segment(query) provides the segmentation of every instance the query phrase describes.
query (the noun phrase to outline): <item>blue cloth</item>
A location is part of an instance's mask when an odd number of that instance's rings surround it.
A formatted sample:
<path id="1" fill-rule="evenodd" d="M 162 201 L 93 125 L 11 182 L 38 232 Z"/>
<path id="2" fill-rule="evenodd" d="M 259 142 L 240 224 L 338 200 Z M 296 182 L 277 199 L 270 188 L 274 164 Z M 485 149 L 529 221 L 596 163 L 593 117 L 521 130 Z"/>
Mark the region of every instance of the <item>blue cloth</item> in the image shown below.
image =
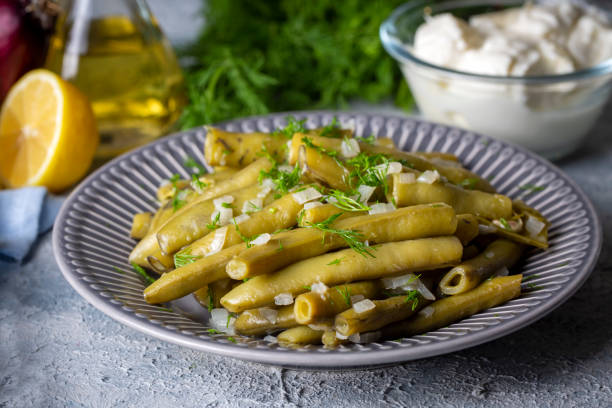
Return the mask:
<path id="1" fill-rule="evenodd" d="M 19 189 L 0 190 L 0 260 L 12 262 L 21 262 L 28 253 L 38 236 L 51 228 L 61 205 L 65 197 L 49 195 L 44 187 L 27 187 Z"/>

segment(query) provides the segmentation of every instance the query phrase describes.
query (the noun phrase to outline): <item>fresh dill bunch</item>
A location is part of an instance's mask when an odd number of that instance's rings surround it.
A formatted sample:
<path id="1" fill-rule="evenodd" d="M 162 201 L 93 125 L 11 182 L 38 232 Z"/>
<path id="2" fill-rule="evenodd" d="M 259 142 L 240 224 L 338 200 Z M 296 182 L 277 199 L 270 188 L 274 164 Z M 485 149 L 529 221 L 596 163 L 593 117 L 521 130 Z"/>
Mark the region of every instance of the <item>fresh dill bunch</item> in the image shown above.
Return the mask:
<path id="1" fill-rule="evenodd" d="M 412 99 L 395 61 L 385 53 L 378 36 L 379 26 L 403 0 L 351 0 L 340 2 L 329 0 L 306 2 L 294 0 L 272 0 L 264 2 L 241 0 L 206 0 L 203 10 L 206 24 L 198 39 L 179 53 L 187 63 L 185 76 L 189 102 L 180 119 L 181 128 L 187 128 L 228 119 L 233 117 L 309 108 L 344 107 L 351 98 L 375 102 L 392 97 L 398 106 L 409 108 L 412 104 Z"/>

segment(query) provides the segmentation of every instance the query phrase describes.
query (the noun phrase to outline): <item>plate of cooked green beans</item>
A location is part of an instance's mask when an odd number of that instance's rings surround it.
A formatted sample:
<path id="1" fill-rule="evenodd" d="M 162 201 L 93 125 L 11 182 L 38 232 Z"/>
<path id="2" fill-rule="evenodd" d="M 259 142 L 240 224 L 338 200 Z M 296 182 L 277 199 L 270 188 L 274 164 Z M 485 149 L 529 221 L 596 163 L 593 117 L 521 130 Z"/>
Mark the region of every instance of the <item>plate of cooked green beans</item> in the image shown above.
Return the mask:
<path id="1" fill-rule="evenodd" d="M 257 362 L 293 367 L 339 369 L 392 364 L 452 352 L 501 337 L 539 319 L 568 299 L 585 281 L 595 265 L 602 244 L 601 229 L 593 205 L 576 184 L 552 164 L 522 148 L 459 129 L 411 118 L 344 112 L 313 111 L 276 114 L 240 119 L 178 133 L 116 158 L 85 179 L 67 199 L 57 219 L 53 234 L 55 256 L 66 279 L 87 301 L 116 320 L 154 337 L 203 351 Z"/>

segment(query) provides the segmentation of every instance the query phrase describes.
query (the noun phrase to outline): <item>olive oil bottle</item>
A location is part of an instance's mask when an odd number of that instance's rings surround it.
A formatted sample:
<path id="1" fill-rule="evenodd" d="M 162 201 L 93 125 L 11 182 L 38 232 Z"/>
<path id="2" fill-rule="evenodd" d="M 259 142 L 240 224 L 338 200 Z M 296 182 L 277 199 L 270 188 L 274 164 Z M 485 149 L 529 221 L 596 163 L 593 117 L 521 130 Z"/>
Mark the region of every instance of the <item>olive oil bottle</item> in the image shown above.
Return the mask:
<path id="1" fill-rule="evenodd" d="M 107 159 L 135 147 L 146 143 L 170 130 L 177 119 L 185 102 L 182 73 L 171 47 L 162 33 L 144 1 L 140 0 L 75 0 L 67 4 L 64 15 L 60 18 L 47 55 L 46 67 L 61 75 L 85 93 L 91 102 L 100 134 L 100 143 L 97 153 L 97 159 Z"/>

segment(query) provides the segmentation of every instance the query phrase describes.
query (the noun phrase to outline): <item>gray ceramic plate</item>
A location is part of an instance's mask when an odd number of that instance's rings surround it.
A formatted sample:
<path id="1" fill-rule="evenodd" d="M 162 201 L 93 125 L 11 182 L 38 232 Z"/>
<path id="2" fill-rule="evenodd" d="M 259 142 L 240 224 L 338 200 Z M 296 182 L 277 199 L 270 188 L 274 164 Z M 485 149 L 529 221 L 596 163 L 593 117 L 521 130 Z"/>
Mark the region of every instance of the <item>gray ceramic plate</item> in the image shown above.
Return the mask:
<path id="1" fill-rule="evenodd" d="M 466 166 L 487 179 L 503 194 L 522 199 L 550 219 L 550 250 L 530 252 L 518 272 L 534 277 L 523 285 L 523 293 L 519 298 L 439 330 L 399 341 L 342 346 L 334 351 L 317 346 L 290 349 L 258 339 L 235 336 L 235 344 L 224 335 L 207 333 L 207 313 L 189 296 L 171 303 L 170 309 L 146 304 L 142 297 L 144 283 L 125 261 L 135 242 L 129 236 L 132 215 L 138 212 L 155 210 L 155 192 L 158 185 L 175 173 L 188 176 L 182 164 L 187 155 L 204 162 L 202 150 L 206 134 L 202 128 L 176 134 L 119 157 L 98 170 L 79 185 L 65 202 L 55 224 L 53 238 L 56 259 L 66 279 L 87 301 L 111 317 L 142 332 L 167 341 L 200 350 L 257 362 L 293 367 L 339 369 L 397 363 L 451 352 L 492 340 L 517 330 L 544 316 L 570 297 L 584 282 L 594 267 L 602 243 L 601 228 L 592 204 L 576 184 L 549 162 L 521 148 L 461 130 L 413 119 L 378 115 L 325 112 L 293 112 L 297 118 L 306 118 L 308 127 L 327 125 L 335 115 L 342 124 L 354 117 L 358 134 L 392 138 L 403 150 L 443 151 L 458 155 Z M 287 114 L 272 114 L 264 116 L 234 120 L 220 125 L 227 130 L 248 132 L 257 131 L 268 132 L 284 125 Z M 527 191 L 520 188 L 527 183 L 546 187 L 541 191 Z"/>

